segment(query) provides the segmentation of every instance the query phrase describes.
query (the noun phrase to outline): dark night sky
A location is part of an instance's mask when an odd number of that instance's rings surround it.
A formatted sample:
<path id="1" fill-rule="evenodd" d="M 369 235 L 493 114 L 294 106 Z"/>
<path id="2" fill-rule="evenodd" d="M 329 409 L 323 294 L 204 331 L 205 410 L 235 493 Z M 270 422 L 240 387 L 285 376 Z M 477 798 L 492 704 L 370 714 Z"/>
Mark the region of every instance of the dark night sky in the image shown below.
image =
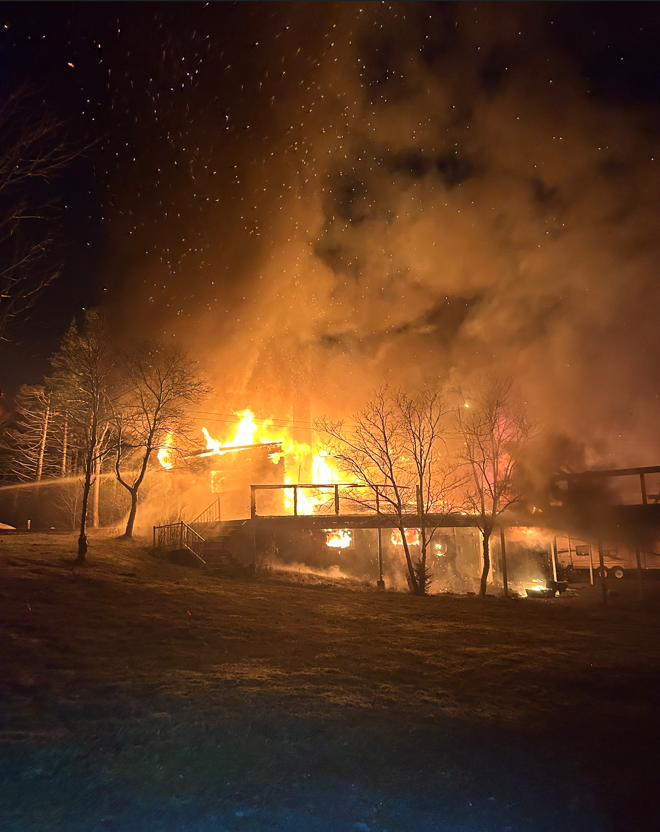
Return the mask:
<path id="1" fill-rule="evenodd" d="M 657 353 L 658 182 L 655 155 L 660 134 L 660 8 L 650 3 L 471 4 L 415 3 L 4 3 L 0 9 L 0 85 L 5 89 L 29 80 L 50 108 L 66 121 L 72 141 L 94 144 L 55 185 L 62 204 L 56 257 L 64 271 L 4 352 L 4 387 L 38 382 L 66 325 L 82 307 L 106 302 L 119 335 L 148 332 L 183 341 L 201 359 L 221 392 L 218 407 L 272 406 L 279 416 L 311 364 L 314 406 L 336 408 L 382 377 L 461 378 L 495 366 L 516 374 L 534 406 L 555 412 L 556 428 L 580 436 L 585 421 L 602 454 L 643 462 L 660 451 L 655 435 L 660 387 Z"/>

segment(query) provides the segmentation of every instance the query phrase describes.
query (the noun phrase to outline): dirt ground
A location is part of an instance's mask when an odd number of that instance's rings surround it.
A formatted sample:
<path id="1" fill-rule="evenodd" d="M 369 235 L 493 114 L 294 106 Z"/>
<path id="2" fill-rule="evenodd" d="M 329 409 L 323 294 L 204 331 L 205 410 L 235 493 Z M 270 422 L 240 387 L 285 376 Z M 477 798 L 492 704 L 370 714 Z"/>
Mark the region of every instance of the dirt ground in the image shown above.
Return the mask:
<path id="1" fill-rule="evenodd" d="M 530 600 L 441 596 L 419 598 L 333 581 L 221 578 L 170 565 L 157 567 L 146 546 L 99 536 L 91 540 L 88 566 L 72 566 L 73 536 L 28 534 L 0 537 L 0 831 L 5 832 L 101 832 L 203 832 L 281 830 L 288 832 L 422 832 L 660 830 L 657 787 L 660 769 L 660 646 L 657 604 L 620 596 L 605 610 L 589 586 L 561 600 Z"/>

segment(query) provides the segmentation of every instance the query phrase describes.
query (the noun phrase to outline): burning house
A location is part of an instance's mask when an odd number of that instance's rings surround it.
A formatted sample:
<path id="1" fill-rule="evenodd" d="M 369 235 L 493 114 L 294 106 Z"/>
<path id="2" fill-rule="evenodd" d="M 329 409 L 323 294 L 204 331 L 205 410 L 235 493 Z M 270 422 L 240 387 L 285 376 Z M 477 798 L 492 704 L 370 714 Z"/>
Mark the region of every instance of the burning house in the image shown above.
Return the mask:
<path id="1" fill-rule="evenodd" d="M 204 541 L 206 554 L 219 551 L 244 564 L 256 563 L 267 556 L 277 568 L 313 571 L 338 577 L 351 577 L 405 589 L 406 581 L 403 539 L 394 516 L 366 494 L 366 486 L 350 482 L 328 454 L 313 452 L 310 434 L 293 438 L 294 430 L 276 426 L 269 420 L 258 422 L 252 410 L 239 412 L 232 438 L 220 442 L 204 427 L 205 448 L 178 458 L 168 445 L 159 452 L 160 463 L 176 477 L 184 478 L 186 491 L 194 496 L 195 519 L 190 522 L 191 531 Z M 505 517 L 499 534 L 493 534 L 491 584 L 505 591 L 541 595 L 564 580 L 592 581 L 600 576 L 620 579 L 637 569 L 660 566 L 653 544 L 637 550 L 621 542 L 599 543 L 588 521 L 574 517 L 575 494 L 591 493 L 580 475 L 557 476 L 549 510 L 528 516 L 523 512 Z M 430 568 L 437 591 L 477 592 L 481 565 L 481 536 L 474 516 L 464 511 L 447 516 L 425 514 L 425 527 L 435 529 L 429 547 Z M 635 469 L 632 473 L 642 485 L 641 505 L 627 508 L 660 511 L 657 496 L 647 489 L 645 477 L 658 476 L 660 469 Z M 414 505 L 405 520 L 405 541 L 413 556 L 421 550 L 420 517 Z M 596 474 L 598 478 L 623 476 L 627 471 Z M 657 517 L 648 521 L 655 529 Z"/>

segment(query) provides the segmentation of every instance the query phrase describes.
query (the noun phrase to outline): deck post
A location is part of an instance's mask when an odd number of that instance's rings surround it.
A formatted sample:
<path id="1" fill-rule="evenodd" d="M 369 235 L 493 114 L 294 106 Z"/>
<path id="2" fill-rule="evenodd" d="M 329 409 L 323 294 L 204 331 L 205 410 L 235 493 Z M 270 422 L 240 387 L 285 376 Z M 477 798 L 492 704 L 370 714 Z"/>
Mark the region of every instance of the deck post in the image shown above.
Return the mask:
<path id="1" fill-rule="evenodd" d="M 251 519 L 254 520 L 256 516 L 256 486 L 251 485 L 250 509 Z"/>
<path id="2" fill-rule="evenodd" d="M 637 549 L 635 555 L 636 553 L 636 559 L 638 582 L 638 587 L 639 597 L 642 601 L 644 597 L 644 591 L 643 572 L 641 562 L 641 555 L 639 549 Z"/>
<path id="3" fill-rule="evenodd" d="M 335 514 L 338 516 L 340 513 L 339 490 L 339 485 L 335 484 L 334 490 L 335 492 L 334 496 L 335 502 Z"/>
<path id="4" fill-rule="evenodd" d="M 293 489 L 294 489 L 293 510 L 294 516 L 297 516 L 298 512 L 297 513 L 298 493 L 298 486 L 294 484 Z"/>
<path id="5" fill-rule="evenodd" d="M 553 578 L 554 582 L 557 582 L 557 565 L 556 542 L 556 538 L 555 536 L 554 541 L 550 541 L 549 546 L 550 550 L 551 562 L 552 566 Z"/>
<path id="6" fill-rule="evenodd" d="M 607 605 L 608 602 L 607 589 L 605 574 L 604 557 L 602 543 L 602 541 L 599 537 L 598 541 L 599 563 L 602 590 L 603 604 Z"/>
<path id="7" fill-rule="evenodd" d="M 640 477 L 640 481 L 643 505 L 647 505 L 648 503 L 646 487 L 645 478 L 645 474 L 642 472 L 640 472 L 639 477 Z"/>
<path id="8" fill-rule="evenodd" d="M 500 525 L 500 532 L 501 556 L 501 562 L 503 585 L 503 593 L 504 597 L 508 597 L 508 580 L 506 556 L 505 533 L 504 526 Z"/>
<path id="9" fill-rule="evenodd" d="M 383 591 L 385 587 L 383 576 L 383 568 L 382 545 L 382 530 L 379 526 L 377 530 L 378 552 L 378 576 L 377 587 L 379 591 Z"/>

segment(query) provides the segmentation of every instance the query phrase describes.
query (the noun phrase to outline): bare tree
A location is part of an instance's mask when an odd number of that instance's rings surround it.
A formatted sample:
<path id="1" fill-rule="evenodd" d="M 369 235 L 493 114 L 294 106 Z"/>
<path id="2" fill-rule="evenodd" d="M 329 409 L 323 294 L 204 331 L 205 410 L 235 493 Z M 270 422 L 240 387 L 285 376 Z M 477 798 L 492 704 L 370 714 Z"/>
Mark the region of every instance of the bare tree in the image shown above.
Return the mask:
<path id="1" fill-rule="evenodd" d="M 8 432 L 5 440 L 11 455 L 11 473 L 15 479 L 24 482 L 40 482 L 44 473 L 44 465 L 52 418 L 50 395 L 42 386 L 22 385 L 16 397 L 16 425 Z"/>
<path id="2" fill-rule="evenodd" d="M 14 481 L 39 483 L 44 479 L 59 475 L 65 476 L 68 447 L 68 420 L 66 414 L 58 409 L 59 403 L 54 395 L 42 385 L 23 385 L 16 396 L 13 424 L 4 434 L 0 440 L 0 447 L 7 452 L 8 463 L 6 473 Z"/>
<path id="3" fill-rule="evenodd" d="M 75 530 L 79 515 L 81 492 L 80 484 L 77 482 L 64 482 L 58 489 L 56 500 L 56 506 L 60 511 L 67 525 L 71 530 Z"/>
<path id="4" fill-rule="evenodd" d="M 54 371 L 51 382 L 59 401 L 65 402 L 69 426 L 78 438 L 80 455 L 82 459 L 82 494 L 80 524 L 80 533 L 78 541 L 78 562 L 84 562 L 87 551 L 87 524 L 90 492 L 95 480 L 97 462 L 108 452 L 107 435 L 112 413 L 112 394 L 116 361 L 110 342 L 105 322 L 99 312 L 87 311 L 81 329 L 74 322 L 69 329 L 59 350 L 51 360 Z"/>
<path id="5" fill-rule="evenodd" d="M 131 506 L 123 537 L 132 538 L 139 500 L 139 490 L 144 480 L 153 452 L 159 450 L 172 436 L 185 437 L 193 427 L 187 413 L 190 405 L 201 402 L 211 390 L 200 377 L 198 365 L 180 348 L 152 342 L 143 342 L 122 357 L 122 374 L 123 394 L 115 407 L 114 416 L 116 461 L 115 468 L 118 481 L 130 494 Z"/>
<path id="6" fill-rule="evenodd" d="M 499 515 L 520 498 L 515 481 L 518 460 L 523 449 L 533 434 L 533 427 L 527 415 L 525 406 L 514 389 L 512 380 L 508 378 L 491 377 L 482 380 L 469 391 L 458 390 L 460 401 L 455 410 L 455 423 L 460 441 L 459 458 L 467 473 L 464 494 L 466 506 L 475 517 L 482 536 L 482 571 L 480 583 L 480 595 L 485 595 L 490 567 L 490 538 Z"/>
<path id="7" fill-rule="evenodd" d="M 7 339 L 7 330 L 13 319 L 26 313 L 44 288 L 57 277 L 58 271 L 45 262 L 43 256 L 50 248 L 54 237 L 45 222 L 53 217 L 52 204 L 44 187 L 82 151 L 68 143 L 61 123 L 48 113 L 44 100 L 40 100 L 24 86 L 0 97 L 0 341 Z"/>
<path id="8" fill-rule="evenodd" d="M 392 515 L 400 535 L 406 563 L 408 584 L 414 594 L 425 594 L 431 581 L 428 560 L 428 552 L 434 533 L 452 509 L 452 500 L 456 487 L 456 477 L 450 466 L 445 439 L 446 427 L 444 399 L 440 391 L 428 390 L 413 396 L 399 390 L 391 391 L 386 386 L 375 393 L 372 399 L 346 423 L 320 419 L 316 427 L 326 436 L 325 447 L 344 472 L 366 488 L 367 497 L 347 495 L 347 498 L 380 512 L 383 508 Z M 420 555 L 414 561 L 405 530 L 412 514 L 418 519 L 420 534 Z"/>

